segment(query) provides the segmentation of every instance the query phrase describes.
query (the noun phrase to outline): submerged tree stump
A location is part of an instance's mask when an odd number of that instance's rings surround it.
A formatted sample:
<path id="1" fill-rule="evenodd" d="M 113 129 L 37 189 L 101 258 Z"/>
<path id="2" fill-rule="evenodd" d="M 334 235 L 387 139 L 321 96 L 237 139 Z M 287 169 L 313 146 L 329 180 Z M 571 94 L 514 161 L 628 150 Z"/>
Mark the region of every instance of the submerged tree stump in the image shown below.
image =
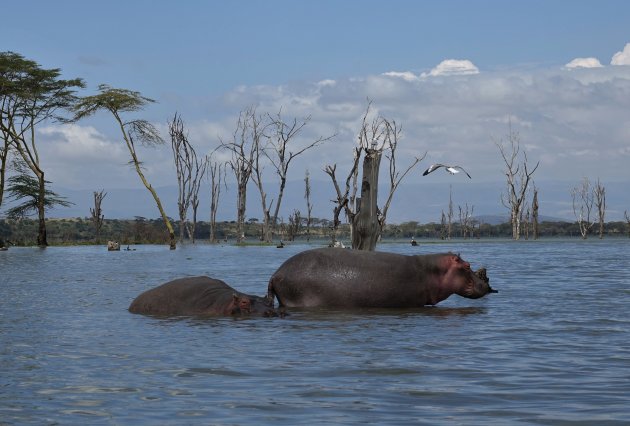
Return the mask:
<path id="1" fill-rule="evenodd" d="M 371 251 L 375 249 L 378 238 L 380 234 L 380 225 L 378 215 L 377 197 L 378 193 L 379 168 L 382 155 L 382 151 L 375 149 L 366 149 L 366 153 L 363 162 L 363 172 L 361 190 L 361 198 L 357 200 L 357 212 L 353 219 L 352 248 L 355 249 Z"/>

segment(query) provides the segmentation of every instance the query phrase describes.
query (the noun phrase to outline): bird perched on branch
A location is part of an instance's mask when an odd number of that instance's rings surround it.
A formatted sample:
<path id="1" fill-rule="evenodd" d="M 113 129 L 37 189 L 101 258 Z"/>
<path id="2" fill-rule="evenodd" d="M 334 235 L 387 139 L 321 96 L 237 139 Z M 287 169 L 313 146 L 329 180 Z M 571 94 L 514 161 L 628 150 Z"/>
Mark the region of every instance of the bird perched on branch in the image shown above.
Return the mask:
<path id="1" fill-rule="evenodd" d="M 441 164 L 437 163 L 439 164 L 432 164 L 428 169 L 424 171 L 423 176 L 425 176 L 441 167 L 444 167 L 447 172 L 451 174 L 456 174 L 460 172 L 461 171 L 465 173 L 469 178 L 471 178 L 470 174 L 464 170 L 461 166 L 453 166 Z"/>

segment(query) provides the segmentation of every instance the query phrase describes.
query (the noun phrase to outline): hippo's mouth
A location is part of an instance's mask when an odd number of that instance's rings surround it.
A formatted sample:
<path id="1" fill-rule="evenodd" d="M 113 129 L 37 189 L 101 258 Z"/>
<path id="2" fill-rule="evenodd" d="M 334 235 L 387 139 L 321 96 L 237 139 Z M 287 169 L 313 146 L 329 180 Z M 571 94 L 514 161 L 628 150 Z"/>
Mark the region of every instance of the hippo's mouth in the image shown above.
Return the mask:
<path id="1" fill-rule="evenodd" d="M 487 271 L 486 268 L 481 268 L 474 272 L 474 273 L 477 277 L 483 281 L 488 287 L 488 292 L 486 293 L 498 293 L 498 290 L 493 289 L 489 284 L 489 279 L 487 275 Z"/>

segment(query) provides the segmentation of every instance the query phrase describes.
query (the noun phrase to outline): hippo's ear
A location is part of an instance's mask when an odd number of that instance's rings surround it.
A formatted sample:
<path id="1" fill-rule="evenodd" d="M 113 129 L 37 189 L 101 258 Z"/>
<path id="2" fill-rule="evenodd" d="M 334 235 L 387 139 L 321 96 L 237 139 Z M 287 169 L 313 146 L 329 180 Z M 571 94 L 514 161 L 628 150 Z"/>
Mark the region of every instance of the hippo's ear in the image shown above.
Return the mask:
<path id="1" fill-rule="evenodd" d="M 470 263 L 465 261 L 461 258 L 460 254 L 455 254 L 451 252 L 449 252 L 449 259 L 455 266 L 455 264 L 464 266 L 465 268 L 470 269 Z"/>

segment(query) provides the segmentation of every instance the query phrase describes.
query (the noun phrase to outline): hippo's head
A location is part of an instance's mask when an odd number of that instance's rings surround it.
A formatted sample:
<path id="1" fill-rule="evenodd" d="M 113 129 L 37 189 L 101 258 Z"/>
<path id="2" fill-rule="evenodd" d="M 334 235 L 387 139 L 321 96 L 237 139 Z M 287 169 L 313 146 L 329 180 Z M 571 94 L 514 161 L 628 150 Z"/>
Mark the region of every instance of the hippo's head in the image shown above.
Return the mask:
<path id="1" fill-rule="evenodd" d="M 448 273 L 453 281 L 454 289 L 454 293 L 464 297 L 474 299 L 482 297 L 489 293 L 497 293 L 498 291 L 491 288 L 489 282 L 485 267 L 473 272 L 469 263 L 463 260 L 459 255 L 450 254 L 450 268 Z"/>
<path id="2" fill-rule="evenodd" d="M 273 304 L 269 305 L 266 299 L 254 296 L 250 296 L 243 294 L 238 294 L 234 293 L 233 296 L 231 315 L 249 315 L 253 314 L 268 317 L 278 316 L 273 306 Z"/>

